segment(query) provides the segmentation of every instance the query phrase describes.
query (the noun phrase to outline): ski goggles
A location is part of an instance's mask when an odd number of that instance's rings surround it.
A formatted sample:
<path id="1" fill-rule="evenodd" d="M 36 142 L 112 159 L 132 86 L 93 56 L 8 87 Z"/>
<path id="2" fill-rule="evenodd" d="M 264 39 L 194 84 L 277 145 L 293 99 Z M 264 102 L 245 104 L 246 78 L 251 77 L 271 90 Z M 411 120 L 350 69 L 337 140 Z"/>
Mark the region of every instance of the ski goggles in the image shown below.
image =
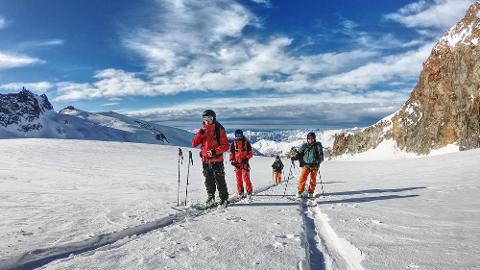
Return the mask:
<path id="1" fill-rule="evenodd" d="M 213 122 L 214 119 L 213 116 L 204 115 L 206 116 L 202 116 L 202 121 Z"/>

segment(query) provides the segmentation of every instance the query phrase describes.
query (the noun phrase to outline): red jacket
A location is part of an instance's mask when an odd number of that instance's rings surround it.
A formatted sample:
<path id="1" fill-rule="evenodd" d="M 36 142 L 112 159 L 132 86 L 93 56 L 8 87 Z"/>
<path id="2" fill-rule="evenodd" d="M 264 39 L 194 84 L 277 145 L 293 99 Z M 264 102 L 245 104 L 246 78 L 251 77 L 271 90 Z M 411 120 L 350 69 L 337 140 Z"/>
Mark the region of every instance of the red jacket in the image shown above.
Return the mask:
<path id="1" fill-rule="evenodd" d="M 204 124 L 202 128 L 198 131 L 192 141 L 192 146 L 195 147 L 201 144 L 201 152 L 202 162 L 206 163 L 223 162 L 223 153 L 229 149 L 229 144 L 224 127 L 217 122 L 214 123 L 206 125 Z M 217 129 L 219 129 L 219 138 L 217 141 L 216 129 L 216 125 L 218 125 Z M 215 150 L 215 155 L 212 156 L 210 150 Z M 201 133 L 203 129 L 203 134 Z"/>
<path id="2" fill-rule="evenodd" d="M 230 148 L 230 160 L 234 161 L 238 164 L 242 164 L 242 160 L 246 158 L 248 159 L 252 158 L 253 154 L 251 146 L 249 142 L 245 138 L 241 140 L 235 140 L 232 144 Z"/>

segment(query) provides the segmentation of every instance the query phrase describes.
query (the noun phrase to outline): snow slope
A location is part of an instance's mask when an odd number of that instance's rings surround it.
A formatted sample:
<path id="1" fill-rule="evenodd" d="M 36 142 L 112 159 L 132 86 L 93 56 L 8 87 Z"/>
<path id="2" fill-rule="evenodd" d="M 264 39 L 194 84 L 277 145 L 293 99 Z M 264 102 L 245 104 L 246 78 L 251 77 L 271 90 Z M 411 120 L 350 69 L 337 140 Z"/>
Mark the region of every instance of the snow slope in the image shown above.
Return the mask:
<path id="1" fill-rule="evenodd" d="M 93 113 L 83 111 L 72 107 L 68 107 L 58 112 L 52 111 L 48 111 L 42 114 L 38 121 L 43 128 L 27 132 L 19 131 L 16 125 L 10 125 L 6 127 L 0 126 L 0 138 L 46 138 L 75 139 L 130 142 L 173 145 L 186 146 L 191 146 L 192 133 L 179 129 L 155 124 L 133 118 L 113 112 Z"/>
<path id="2" fill-rule="evenodd" d="M 0 210 L 4 218 L 0 219 L 0 270 L 23 266 L 28 269 L 34 266 L 44 269 L 339 269 L 480 269 L 480 226 L 479 197 L 480 149 L 419 159 L 353 162 L 327 161 L 321 166 L 325 197 L 319 196 L 315 202 L 300 203 L 282 198 L 285 186 L 271 186 L 271 158 L 257 157 L 252 158 L 252 180 L 257 193 L 252 203 L 242 201 L 224 210 L 217 210 L 198 216 L 170 209 L 176 204 L 177 176 L 177 147 L 113 142 L 37 139 L 0 140 L 0 150 L 3 154 L 0 166 Z M 189 194 L 191 202 L 204 201 L 205 194 L 197 150 L 194 150 L 194 164 L 191 168 Z M 234 191 L 233 171 L 227 165 L 227 180 L 230 192 Z M 296 178 L 287 186 L 287 196 L 296 193 Z M 181 199 L 185 187 L 184 178 L 187 169 L 185 163 L 182 167 Z M 321 192 L 323 186 L 317 185 L 317 192 Z"/>

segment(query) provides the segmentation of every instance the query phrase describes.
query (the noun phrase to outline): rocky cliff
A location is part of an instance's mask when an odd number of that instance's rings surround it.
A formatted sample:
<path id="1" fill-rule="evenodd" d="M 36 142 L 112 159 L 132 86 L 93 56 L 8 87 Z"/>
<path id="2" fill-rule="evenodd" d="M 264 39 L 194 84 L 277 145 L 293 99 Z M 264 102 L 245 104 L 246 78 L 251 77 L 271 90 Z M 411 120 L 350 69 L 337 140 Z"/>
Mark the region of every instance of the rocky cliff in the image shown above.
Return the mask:
<path id="1" fill-rule="evenodd" d="M 23 88 L 18 94 L 8 94 L 4 95 L 0 94 L 0 126 L 6 127 L 9 126 L 14 126 L 18 131 L 25 132 L 36 130 L 40 130 L 42 127 L 41 115 L 54 110 L 46 95 L 38 96 Z"/>
<path id="2" fill-rule="evenodd" d="M 441 148 L 449 144 L 458 144 L 460 151 L 480 147 L 480 2 L 477 1 L 469 8 L 465 17 L 448 31 L 436 44 L 425 62 L 417 85 L 404 105 L 394 114 L 359 132 L 351 134 L 342 133 L 336 136 L 333 148 L 333 155 L 352 154 L 363 152 L 376 147 L 380 143 L 385 140 L 394 140 L 398 148 L 405 151 L 420 154 L 428 154 L 431 150 Z"/>

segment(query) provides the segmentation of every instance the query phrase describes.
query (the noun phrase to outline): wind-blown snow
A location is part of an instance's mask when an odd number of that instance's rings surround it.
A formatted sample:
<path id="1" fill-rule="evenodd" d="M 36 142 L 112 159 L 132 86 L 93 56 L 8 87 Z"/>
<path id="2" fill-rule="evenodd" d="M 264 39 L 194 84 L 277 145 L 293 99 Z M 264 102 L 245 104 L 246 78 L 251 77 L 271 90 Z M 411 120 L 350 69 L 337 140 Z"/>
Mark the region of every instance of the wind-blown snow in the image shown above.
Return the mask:
<path id="1" fill-rule="evenodd" d="M 175 205 L 177 184 L 177 148 L 169 146 L 92 141 L 24 139 L 20 140 L 0 140 L 2 159 L 0 166 L 0 208 L 2 215 L 0 222 L 0 270 L 32 259 L 45 269 L 309 269 L 321 262 L 329 269 L 478 269 L 480 253 L 480 216 L 479 149 L 431 157 L 401 160 L 352 162 L 328 161 L 322 164 L 318 192 L 324 188 L 326 196 L 304 205 L 282 198 L 285 185 L 270 188 L 272 158 L 256 157 L 252 158 L 252 179 L 255 190 L 269 188 L 255 196 L 252 203 L 243 202 L 200 216 L 180 217 L 170 206 Z M 197 150 L 190 176 L 189 197 L 192 202 L 204 201 L 205 194 Z M 114 230 L 125 237 L 109 244 L 70 256 L 49 257 L 58 246 L 67 249 L 89 247 L 94 243 L 88 239 L 113 237 Z M 295 195 L 298 169 L 294 169 L 295 179 L 289 183 L 285 194 Z M 235 186 L 231 166 L 227 165 L 227 181 L 232 194 Z M 314 229 L 307 232 L 303 217 L 313 218 Z M 182 167 L 181 191 L 185 189 L 186 163 Z M 141 226 L 160 222 L 146 233 Z M 290 164 L 284 160 L 287 173 Z"/>

